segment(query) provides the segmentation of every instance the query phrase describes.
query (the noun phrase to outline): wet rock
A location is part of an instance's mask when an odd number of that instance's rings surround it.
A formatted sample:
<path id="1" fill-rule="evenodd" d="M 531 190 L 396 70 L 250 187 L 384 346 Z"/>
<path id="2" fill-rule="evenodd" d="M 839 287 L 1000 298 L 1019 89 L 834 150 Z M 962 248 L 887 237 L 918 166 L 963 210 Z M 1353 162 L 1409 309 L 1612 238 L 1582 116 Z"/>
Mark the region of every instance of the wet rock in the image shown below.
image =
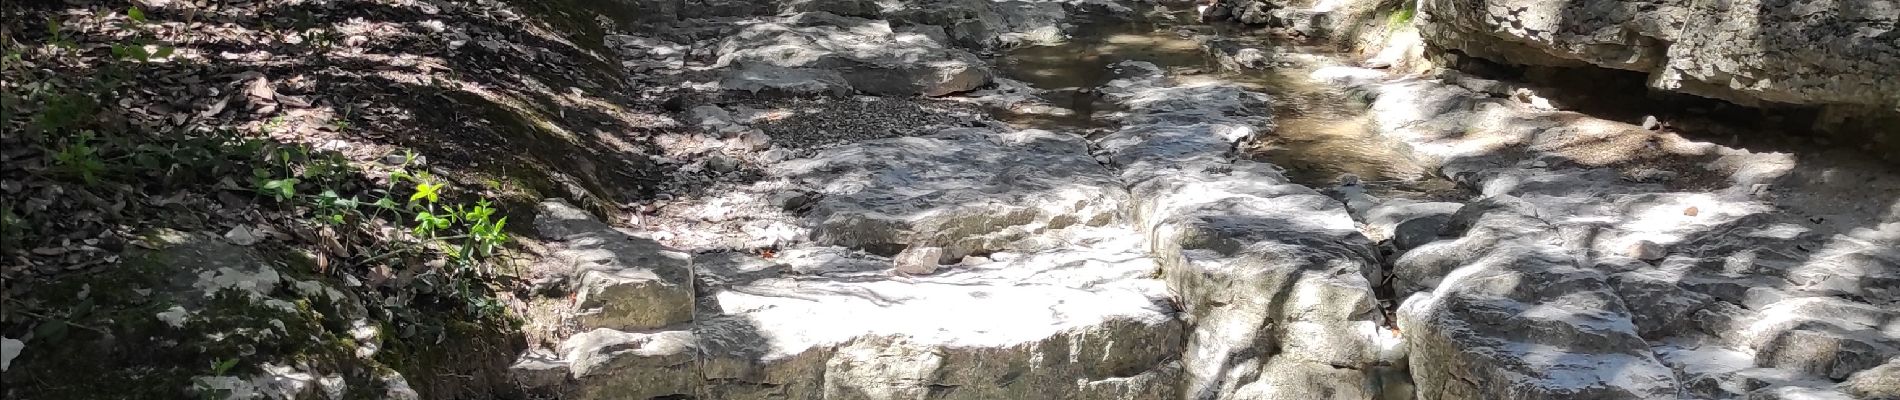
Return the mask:
<path id="1" fill-rule="evenodd" d="M 878 95 L 914 95 L 937 96 L 972 90 L 989 82 L 990 72 L 983 62 L 967 52 L 950 48 L 922 34 L 894 31 L 888 22 L 841 16 L 819 12 L 810 12 L 749 25 L 738 33 L 725 39 L 719 47 L 719 66 L 744 66 L 761 65 L 784 68 L 830 70 L 838 73 L 857 90 Z M 867 48 L 864 43 L 879 43 Z"/>
<path id="2" fill-rule="evenodd" d="M 1376 264 L 1370 242 L 1359 233 L 1341 204 L 1309 188 L 1290 183 L 1270 165 L 1234 159 L 1231 144 L 1252 135 L 1252 128 L 1265 119 L 1264 95 L 1229 85 L 1172 86 L 1151 63 L 1118 63 L 1122 78 L 1105 85 L 1102 94 L 1130 111 L 1116 116 L 1124 127 L 1096 141 L 1131 186 L 1131 212 L 1161 264 L 1161 274 L 1181 297 L 1191 332 L 1181 361 L 1186 375 L 1183 389 L 1201 398 L 1247 397 L 1271 394 L 1288 398 L 1369 398 L 1366 369 L 1376 363 L 1397 361 L 1396 340 L 1386 335 L 1368 277 Z M 1257 343 L 1275 343 L 1278 351 L 1262 353 L 1252 347 Z"/>
<path id="3" fill-rule="evenodd" d="M 597 220 L 591 215 L 560 200 L 549 200 L 541 203 L 535 225 L 537 232 L 555 248 L 551 261 L 564 265 L 558 271 L 571 275 L 578 284 L 575 321 L 583 329 L 608 328 L 626 330 L 654 329 L 692 320 L 692 298 L 688 257 L 684 254 L 670 250 L 650 240 L 629 236 Z"/>
<path id="4" fill-rule="evenodd" d="M 1440 233 L 1449 222 L 1452 215 L 1462 208 L 1464 204 L 1440 202 L 1419 202 L 1399 200 L 1393 200 L 1369 209 L 1363 217 L 1368 232 L 1372 237 L 1390 240 L 1395 248 L 1402 251 L 1409 250 L 1438 239 Z"/>
<path id="5" fill-rule="evenodd" d="M 1284 8 L 1270 11 L 1269 16 L 1264 22 L 1269 25 L 1284 28 L 1298 34 L 1311 38 L 1323 37 L 1329 34 L 1327 29 L 1335 24 L 1331 21 L 1331 12 L 1302 9 L 1290 9 Z"/>
<path id="6" fill-rule="evenodd" d="M 1235 40 L 1213 36 L 1207 36 L 1199 40 L 1200 45 L 1205 52 L 1212 56 L 1223 69 L 1231 71 L 1239 71 L 1270 68 L 1276 63 L 1274 57 L 1266 51 L 1258 48 L 1244 46 Z"/>

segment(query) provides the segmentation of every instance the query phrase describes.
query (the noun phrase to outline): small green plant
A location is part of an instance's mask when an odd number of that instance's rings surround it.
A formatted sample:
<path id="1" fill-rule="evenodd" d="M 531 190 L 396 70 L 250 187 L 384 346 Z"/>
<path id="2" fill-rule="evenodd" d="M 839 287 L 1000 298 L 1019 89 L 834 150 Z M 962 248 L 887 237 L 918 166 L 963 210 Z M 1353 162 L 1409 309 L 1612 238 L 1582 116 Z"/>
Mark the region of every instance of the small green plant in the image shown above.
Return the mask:
<path id="1" fill-rule="evenodd" d="M 130 22 L 125 27 L 139 33 L 126 42 L 112 45 L 111 50 L 115 57 L 120 60 L 142 62 L 169 57 L 175 50 L 173 46 L 159 45 L 152 38 L 152 34 L 147 25 L 147 20 L 143 11 L 137 7 L 132 7 L 125 12 Z"/>
<path id="2" fill-rule="evenodd" d="M 220 377 L 224 376 L 232 370 L 240 360 L 236 358 L 221 358 L 210 363 L 205 376 L 210 377 Z M 200 398 L 208 400 L 225 398 L 229 396 L 228 389 L 220 389 L 214 388 L 204 381 L 200 381 L 195 384 L 199 394 Z"/>
<path id="3" fill-rule="evenodd" d="M 280 201 L 288 201 L 296 195 L 296 186 L 300 181 L 300 179 L 294 178 L 285 178 L 283 179 L 274 179 L 264 181 L 260 188 L 260 192 L 273 197 Z"/>
<path id="4" fill-rule="evenodd" d="M 97 149 L 93 145 L 96 135 L 88 129 L 75 137 L 62 142 L 59 148 L 53 154 L 54 164 L 62 174 L 72 177 L 76 177 L 88 184 L 96 184 L 107 169 L 105 162 L 100 156 Z"/>
<path id="5" fill-rule="evenodd" d="M 1416 3 L 1412 1 L 1405 1 L 1400 8 L 1388 15 L 1387 30 L 1397 30 L 1407 25 L 1411 24 L 1416 12 Z"/>

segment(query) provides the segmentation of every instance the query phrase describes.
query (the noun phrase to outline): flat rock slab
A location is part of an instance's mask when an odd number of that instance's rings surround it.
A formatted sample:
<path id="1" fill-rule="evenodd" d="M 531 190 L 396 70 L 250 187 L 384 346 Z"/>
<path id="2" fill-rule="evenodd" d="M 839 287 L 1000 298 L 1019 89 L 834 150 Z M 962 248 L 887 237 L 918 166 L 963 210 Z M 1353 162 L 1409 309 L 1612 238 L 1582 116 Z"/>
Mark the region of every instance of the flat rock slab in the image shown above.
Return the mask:
<path id="1" fill-rule="evenodd" d="M 1072 246 L 1028 254 L 1000 253 L 943 268 L 928 276 L 895 276 L 890 259 L 837 247 L 789 248 L 769 259 L 731 253 L 702 256 L 701 320 L 694 327 L 706 358 L 702 370 L 713 398 L 934 398 L 957 399 L 1035 398 L 1127 399 L 1172 397 L 1179 370 L 1169 361 L 1181 351 L 1182 332 L 1163 282 L 1152 278 L 1157 265 L 1140 250 L 1140 236 L 1126 229 L 1077 227 L 1052 235 Z"/>
<path id="2" fill-rule="evenodd" d="M 1346 83 L 1371 94 L 1374 132 L 1401 144 L 1416 158 L 1486 197 L 1454 212 L 1439 232 L 1450 238 L 1412 248 L 1396 261 L 1395 290 L 1408 298 L 1398 315 L 1412 350 L 1411 363 L 1423 398 L 1659 398 L 1681 393 L 1717 398 L 1845 398 L 1837 382 L 1877 367 L 1895 355 L 1900 326 L 1893 325 L 1893 304 L 1900 304 L 1900 225 L 1879 214 L 1845 214 L 1849 227 L 1831 226 L 1796 213 L 1862 212 L 1867 204 L 1816 206 L 1801 199 L 1829 199 L 1831 188 L 1806 182 L 1803 175 L 1850 175 L 1851 167 L 1812 173 L 1791 155 L 1734 149 L 1575 113 L 1542 110 L 1434 80 L 1347 78 L 1351 71 L 1333 71 L 1314 78 Z M 1854 192 L 1881 193 L 1894 185 L 1888 177 L 1872 174 L 1855 180 Z M 1821 191 L 1781 200 L 1776 191 Z M 1725 369 L 1710 366 L 1739 360 Z"/>
<path id="3" fill-rule="evenodd" d="M 927 136 L 874 140 L 828 149 L 807 158 L 785 162 L 775 169 L 796 187 L 812 188 L 815 199 L 801 206 L 812 227 L 811 240 L 822 245 L 837 245 L 891 256 L 909 246 L 944 247 L 969 253 L 1050 248 L 1061 244 L 1032 239 L 1038 232 L 1080 225 L 1099 226 L 1116 222 L 1126 194 L 1112 173 L 1089 156 L 1087 142 L 1076 136 L 1039 130 L 1001 131 L 983 128 L 952 128 Z"/>
<path id="4" fill-rule="evenodd" d="M 654 241 L 625 234 L 596 219 L 585 211 L 559 200 L 548 200 L 539 205 L 539 216 L 535 223 L 538 233 L 555 248 L 550 261 L 564 264 L 554 270 L 565 274 L 575 287 L 577 307 L 575 318 L 581 329 L 588 330 L 599 328 L 622 330 L 654 329 L 692 321 L 692 298 L 690 260 L 688 255 L 668 249 Z"/>
<path id="5" fill-rule="evenodd" d="M 894 31 L 887 21 L 840 16 L 823 12 L 808 12 L 750 25 L 725 40 L 718 48 L 719 65 L 747 68 L 756 64 L 784 68 L 828 70 L 835 71 L 856 90 L 877 95 L 915 95 L 936 96 L 972 90 L 990 82 L 990 72 L 982 61 L 970 53 L 949 47 L 924 33 Z"/>

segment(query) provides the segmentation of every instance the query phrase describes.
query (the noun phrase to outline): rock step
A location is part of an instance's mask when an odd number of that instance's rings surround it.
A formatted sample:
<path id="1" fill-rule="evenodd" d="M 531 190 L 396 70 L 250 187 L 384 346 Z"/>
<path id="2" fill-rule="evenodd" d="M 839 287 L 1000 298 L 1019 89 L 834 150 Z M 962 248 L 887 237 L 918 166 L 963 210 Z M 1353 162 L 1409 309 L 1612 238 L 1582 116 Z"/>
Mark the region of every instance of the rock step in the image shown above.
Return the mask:
<path id="1" fill-rule="evenodd" d="M 998 260 L 945 265 L 933 274 L 907 277 L 891 270 L 891 259 L 833 246 L 786 249 L 770 260 L 748 255 L 708 256 L 700 266 L 706 281 L 695 331 L 704 347 L 702 370 L 712 399 L 806 398 L 938 398 L 961 399 L 1032 398 L 1129 399 L 1173 397 L 1179 369 L 1172 360 L 1179 355 L 1184 335 L 1163 282 L 1150 278 L 1157 266 L 1140 251 L 1138 235 L 1121 228 L 1074 228 L 1059 235 L 1074 246 L 1025 254 L 999 253 Z"/>
<path id="2" fill-rule="evenodd" d="M 1376 255 L 1341 204 L 1309 188 L 1291 183 L 1269 164 L 1236 160 L 1233 143 L 1270 127 L 1266 95 L 1222 84 L 1183 85 L 1171 83 L 1157 67 L 1142 61 L 1115 64 L 1119 78 L 1103 86 L 1099 92 L 1128 111 L 1114 116 L 1123 126 L 1095 143 L 1131 189 L 1131 214 L 1161 266 L 1162 274 L 1182 301 L 1190 331 L 1182 361 L 1185 371 L 1184 396 L 1197 399 L 1234 398 L 1368 399 L 1383 389 L 1373 367 L 1402 361 L 1403 348 L 1387 333 L 1367 276 L 1377 269 Z"/>
<path id="3" fill-rule="evenodd" d="M 1405 251 L 1396 262 L 1399 291 L 1412 294 L 1400 312 L 1422 398 L 1675 398 L 1677 393 L 1718 398 L 1846 398 L 1832 383 L 1876 368 L 1890 358 L 1898 335 L 1887 316 L 1898 299 L 1891 284 L 1900 273 L 1900 224 L 1881 223 L 1828 236 L 1785 212 L 1763 188 L 1798 166 L 1786 154 L 1762 154 L 1701 143 L 1631 125 L 1513 103 L 1441 81 L 1410 78 L 1387 80 L 1365 70 L 1335 68 L 1316 72 L 1313 78 L 1345 85 L 1374 98 L 1369 110 L 1375 133 L 1401 144 L 1411 155 L 1486 197 L 1457 211 L 1437 236 L 1450 238 Z M 1705 368 L 1708 358 L 1744 362 L 1732 368 Z M 1690 352 L 1657 343 L 1695 343 Z"/>

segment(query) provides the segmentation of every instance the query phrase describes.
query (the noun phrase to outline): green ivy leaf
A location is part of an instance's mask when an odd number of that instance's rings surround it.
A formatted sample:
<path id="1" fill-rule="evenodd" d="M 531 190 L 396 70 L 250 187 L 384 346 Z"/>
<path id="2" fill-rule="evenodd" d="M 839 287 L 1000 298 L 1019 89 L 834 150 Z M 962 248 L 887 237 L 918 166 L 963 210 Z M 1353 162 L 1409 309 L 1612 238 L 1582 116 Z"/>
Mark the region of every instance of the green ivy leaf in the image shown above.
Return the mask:
<path id="1" fill-rule="evenodd" d="M 142 23 L 146 22 L 146 17 L 143 11 L 139 7 L 134 6 L 127 10 L 127 15 L 130 20 L 137 22 Z"/>

